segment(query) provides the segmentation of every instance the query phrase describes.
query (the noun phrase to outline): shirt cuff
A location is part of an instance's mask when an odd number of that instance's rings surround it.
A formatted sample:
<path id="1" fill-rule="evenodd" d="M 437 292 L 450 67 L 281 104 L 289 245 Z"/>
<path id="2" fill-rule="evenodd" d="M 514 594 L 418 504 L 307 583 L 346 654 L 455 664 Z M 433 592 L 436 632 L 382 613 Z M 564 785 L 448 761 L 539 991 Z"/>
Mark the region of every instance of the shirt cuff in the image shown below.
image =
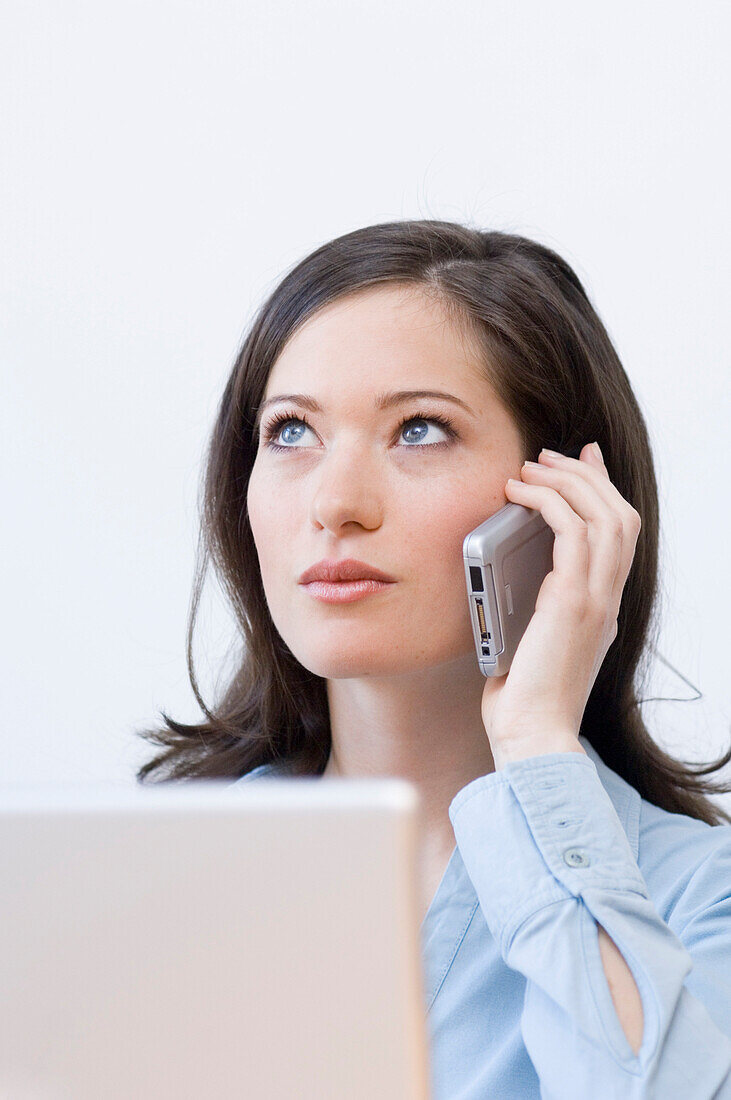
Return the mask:
<path id="1" fill-rule="evenodd" d="M 647 887 L 611 799 L 603 787 L 594 762 L 585 753 L 561 752 L 544 754 L 511 762 L 498 771 L 475 779 L 459 791 L 450 804 L 449 813 L 459 850 L 478 896 L 485 919 L 504 957 L 507 953 L 512 936 L 523 921 L 548 904 L 598 888 L 632 891 L 648 899 Z"/>

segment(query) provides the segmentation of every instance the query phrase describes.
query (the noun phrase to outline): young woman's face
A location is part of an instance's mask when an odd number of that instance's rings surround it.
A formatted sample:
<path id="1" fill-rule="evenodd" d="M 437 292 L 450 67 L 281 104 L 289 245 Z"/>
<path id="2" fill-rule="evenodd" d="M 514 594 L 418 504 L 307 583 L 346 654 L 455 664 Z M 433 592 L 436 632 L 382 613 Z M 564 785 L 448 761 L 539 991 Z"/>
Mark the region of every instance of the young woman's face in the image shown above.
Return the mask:
<path id="1" fill-rule="evenodd" d="M 462 554 L 464 536 L 507 502 L 503 489 L 509 476 L 518 477 L 524 457 L 517 427 L 480 371 L 476 354 L 438 306 L 415 289 L 390 286 L 358 292 L 323 308 L 297 331 L 283 349 L 268 378 L 263 401 L 283 394 L 309 395 L 322 409 L 312 412 L 295 399 L 275 403 L 261 413 L 258 450 L 248 486 L 247 506 L 269 609 L 278 632 L 303 666 L 324 678 L 397 674 L 474 654 Z M 392 576 L 396 582 L 352 603 L 325 603 L 298 581 L 304 570 L 324 559 L 356 558 Z M 398 390 L 438 390 L 461 401 L 415 396 L 379 409 L 378 396 Z M 452 431 L 429 419 L 435 416 L 450 420 Z M 288 419 L 271 430 L 274 419 L 283 415 Z"/>

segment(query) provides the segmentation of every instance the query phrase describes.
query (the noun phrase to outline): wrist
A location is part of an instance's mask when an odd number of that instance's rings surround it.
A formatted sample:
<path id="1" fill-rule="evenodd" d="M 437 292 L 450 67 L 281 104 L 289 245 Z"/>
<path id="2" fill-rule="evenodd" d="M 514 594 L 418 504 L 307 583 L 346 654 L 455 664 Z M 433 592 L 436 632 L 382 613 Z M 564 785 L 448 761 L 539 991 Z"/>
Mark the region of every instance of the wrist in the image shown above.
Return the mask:
<path id="1" fill-rule="evenodd" d="M 551 734 L 543 731 L 534 735 L 511 738 L 505 738 L 490 744 L 496 771 L 515 761 L 550 753 L 575 752 L 586 754 L 585 750 L 578 740 L 578 736 L 564 731 Z"/>

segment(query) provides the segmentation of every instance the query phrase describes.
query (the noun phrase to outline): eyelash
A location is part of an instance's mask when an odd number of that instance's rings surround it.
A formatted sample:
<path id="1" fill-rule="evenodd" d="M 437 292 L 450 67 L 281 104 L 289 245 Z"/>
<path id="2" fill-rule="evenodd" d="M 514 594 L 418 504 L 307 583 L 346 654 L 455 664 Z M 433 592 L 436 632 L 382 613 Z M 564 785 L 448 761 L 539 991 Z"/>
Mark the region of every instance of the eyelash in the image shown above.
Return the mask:
<path id="1" fill-rule="evenodd" d="M 435 423 L 444 429 L 449 436 L 449 440 L 428 444 L 413 444 L 407 445 L 406 450 L 432 450 L 450 445 L 451 441 L 458 436 L 451 420 L 445 416 L 435 415 L 411 415 L 403 418 L 398 425 L 399 435 L 406 424 L 421 421 L 429 423 Z M 270 421 L 263 429 L 263 439 L 266 446 L 275 451 L 288 451 L 297 450 L 296 446 L 286 446 L 274 443 L 273 440 L 283 425 L 292 422 L 300 422 L 312 427 L 306 417 L 291 413 L 283 412 Z"/>

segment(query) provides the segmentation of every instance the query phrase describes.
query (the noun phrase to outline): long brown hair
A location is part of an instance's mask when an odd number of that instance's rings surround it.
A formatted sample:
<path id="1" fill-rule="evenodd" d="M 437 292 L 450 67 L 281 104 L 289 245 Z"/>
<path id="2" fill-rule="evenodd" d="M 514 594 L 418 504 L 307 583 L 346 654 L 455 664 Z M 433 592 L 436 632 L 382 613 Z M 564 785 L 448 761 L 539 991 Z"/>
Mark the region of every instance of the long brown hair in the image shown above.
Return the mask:
<path id="1" fill-rule="evenodd" d="M 206 721 L 186 725 L 161 712 L 165 726 L 136 733 L 165 750 L 137 770 L 139 783 L 198 778 L 237 778 L 260 764 L 274 762 L 291 775 L 320 775 L 331 751 L 326 681 L 301 665 L 272 624 L 247 511 L 247 487 L 257 450 L 255 419 L 271 369 L 290 336 L 320 308 L 348 293 L 386 283 L 415 285 L 438 300 L 454 320 L 475 336 L 484 354 L 484 373 L 522 432 L 525 457 L 536 460 L 542 447 L 569 454 L 588 440 L 598 440 L 612 483 L 641 516 L 642 525 L 619 613 L 618 633 L 604 660 L 585 709 L 580 730 L 607 764 L 656 806 L 713 824 L 731 823 L 731 816 L 705 796 L 731 790 L 704 777 L 728 764 L 731 752 L 701 768 L 670 757 L 653 741 L 641 717 L 639 691 L 647 675 L 659 630 L 658 542 L 659 520 L 657 484 L 646 425 L 626 374 L 603 325 L 573 269 L 551 249 L 521 236 L 436 220 L 404 220 L 364 227 L 324 244 L 294 266 L 260 308 L 242 344 L 224 390 L 206 456 L 199 551 L 187 630 L 187 661 L 191 684 Z M 203 581 L 210 559 L 232 606 L 243 637 L 238 665 L 219 701 L 210 710 L 201 697 L 193 667 L 192 640 Z"/>

